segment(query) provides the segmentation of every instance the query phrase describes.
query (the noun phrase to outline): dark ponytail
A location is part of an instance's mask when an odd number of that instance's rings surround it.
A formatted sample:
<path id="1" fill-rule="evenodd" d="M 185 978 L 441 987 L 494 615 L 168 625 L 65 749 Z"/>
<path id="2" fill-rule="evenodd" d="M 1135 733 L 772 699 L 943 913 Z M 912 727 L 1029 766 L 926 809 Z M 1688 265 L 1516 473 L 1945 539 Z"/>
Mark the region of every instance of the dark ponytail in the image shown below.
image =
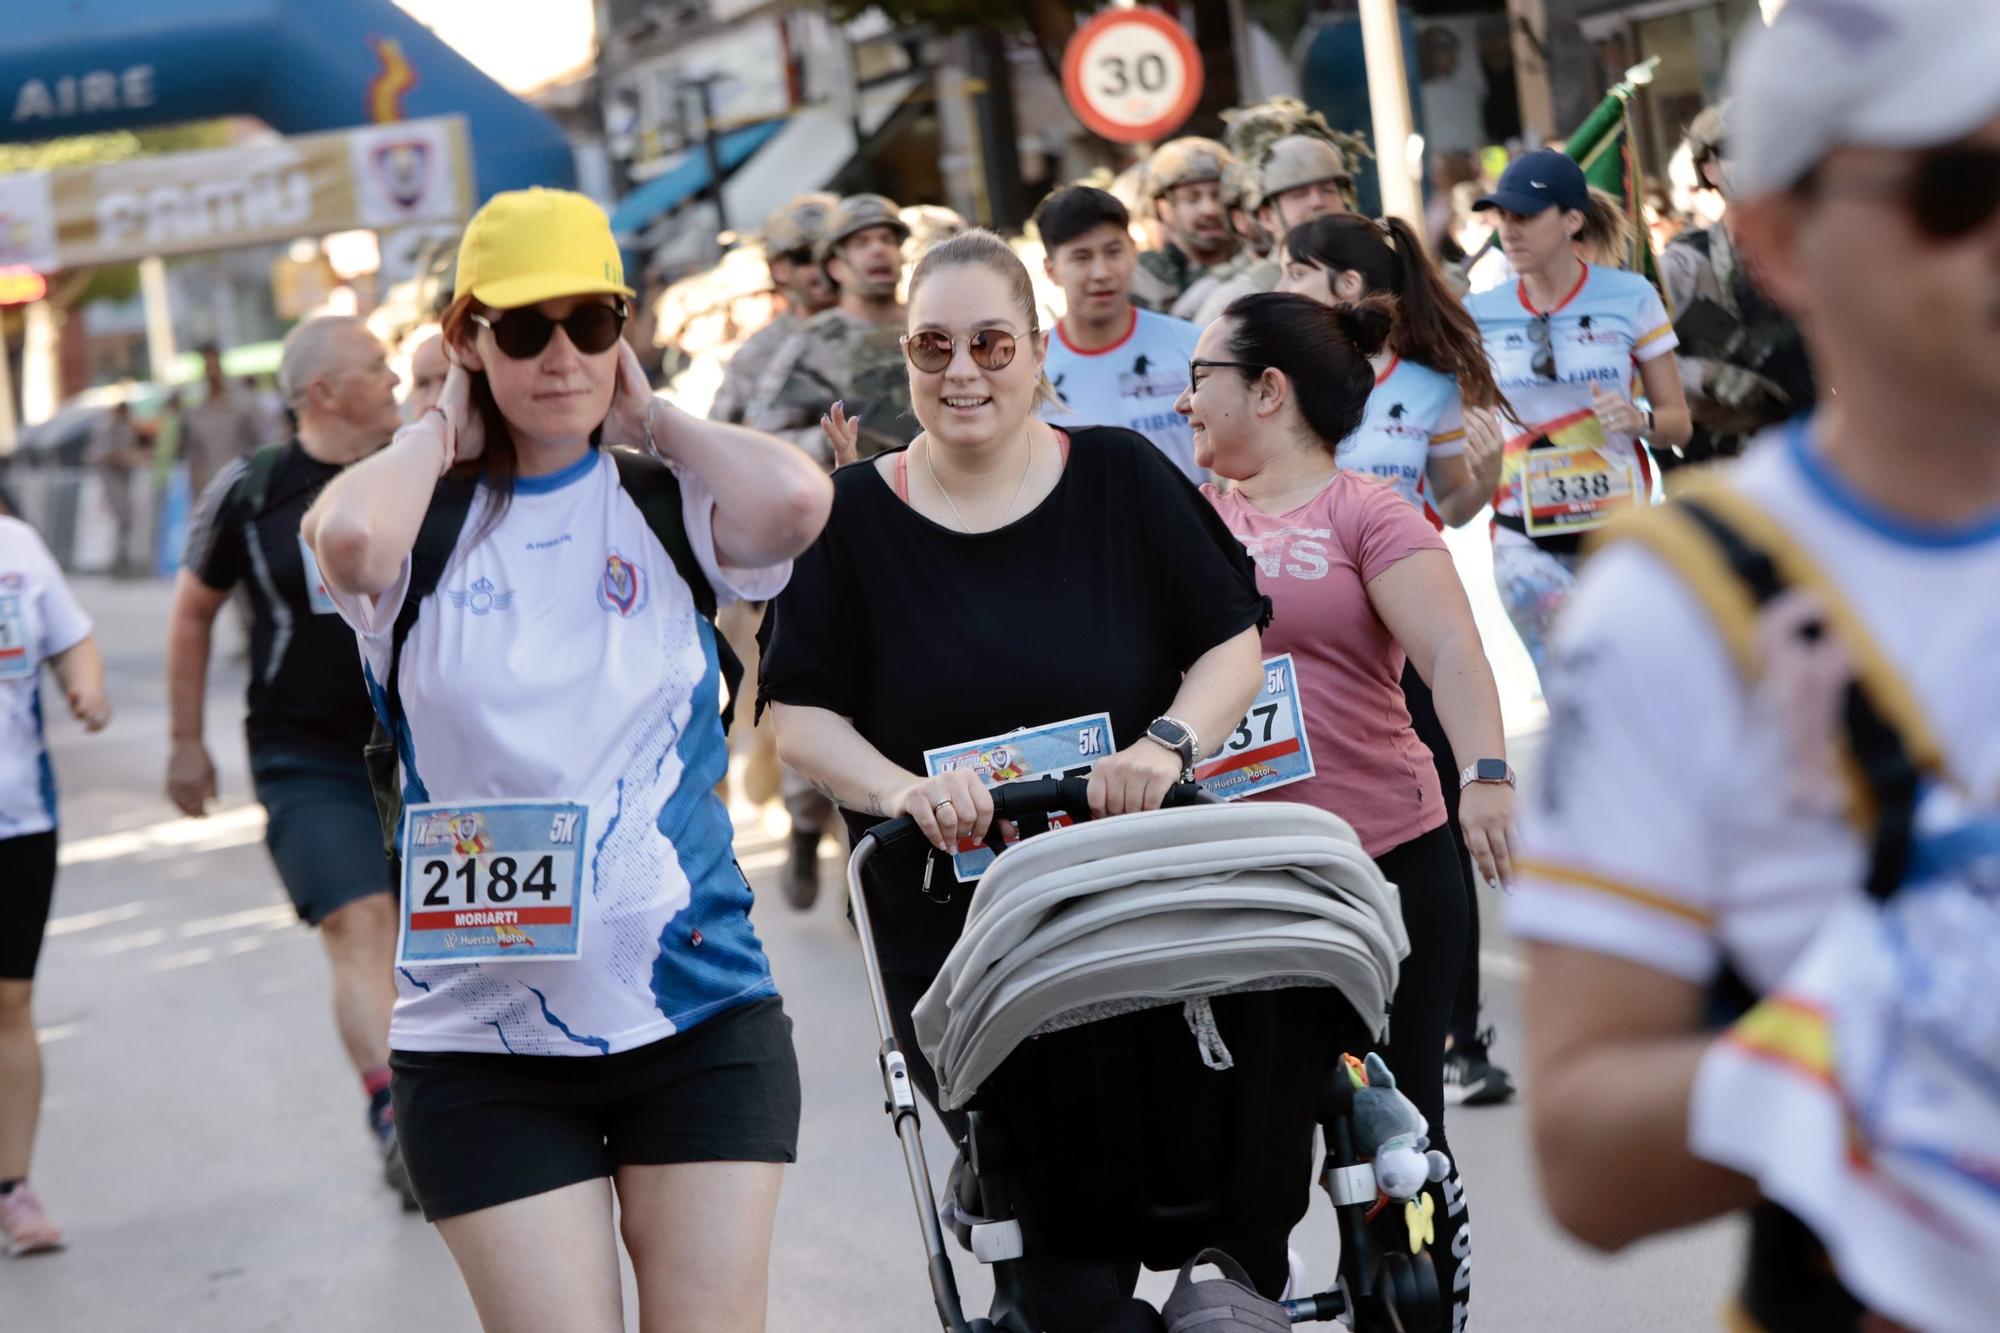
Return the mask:
<path id="1" fill-rule="evenodd" d="M 1356 303 L 1328 306 L 1303 295 L 1272 292 L 1247 295 L 1230 303 L 1222 317 L 1231 323 L 1228 345 L 1229 359 L 1284 373 L 1303 417 L 1329 453 L 1360 426 L 1376 378 L 1370 359 L 1382 350 L 1395 324 L 1395 303 L 1377 295 Z M 1262 372 L 1237 370 L 1248 380 Z"/>
<path id="2" fill-rule="evenodd" d="M 1454 295 L 1409 224 L 1393 217 L 1381 222 L 1355 215 L 1333 215 L 1300 225 L 1285 236 L 1285 251 L 1292 260 L 1314 264 L 1332 275 L 1351 270 L 1361 275 L 1368 295 L 1386 294 L 1396 297 L 1399 315 L 1388 345 L 1397 355 L 1456 379 L 1466 405 L 1489 409 L 1506 407 L 1493 375 L 1476 322 Z"/>

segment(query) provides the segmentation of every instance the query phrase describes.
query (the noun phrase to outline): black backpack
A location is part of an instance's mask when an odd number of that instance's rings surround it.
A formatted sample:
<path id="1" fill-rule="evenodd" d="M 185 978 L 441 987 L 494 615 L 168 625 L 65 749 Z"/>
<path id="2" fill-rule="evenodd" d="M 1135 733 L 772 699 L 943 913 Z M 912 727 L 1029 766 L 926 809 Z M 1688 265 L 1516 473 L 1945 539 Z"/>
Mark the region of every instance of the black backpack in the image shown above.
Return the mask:
<path id="1" fill-rule="evenodd" d="M 399 858 L 403 800 L 397 777 L 402 716 L 398 691 L 400 650 L 418 616 L 420 603 L 436 589 L 455 549 L 472 506 L 477 483 L 474 478 L 447 477 L 439 481 L 412 550 L 410 583 L 392 631 L 389 669 L 382 684 L 382 702 L 375 725 L 364 751 L 381 825 L 384 847 L 392 862 Z M 689 588 L 696 610 L 714 627 L 717 610 L 717 597 L 695 555 L 683 522 L 680 485 L 672 470 L 656 458 L 626 447 L 607 447 L 619 471 L 620 481 Z M 740 660 L 718 630 L 714 638 L 723 685 L 722 722 L 726 734 L 744 672 Z"/>

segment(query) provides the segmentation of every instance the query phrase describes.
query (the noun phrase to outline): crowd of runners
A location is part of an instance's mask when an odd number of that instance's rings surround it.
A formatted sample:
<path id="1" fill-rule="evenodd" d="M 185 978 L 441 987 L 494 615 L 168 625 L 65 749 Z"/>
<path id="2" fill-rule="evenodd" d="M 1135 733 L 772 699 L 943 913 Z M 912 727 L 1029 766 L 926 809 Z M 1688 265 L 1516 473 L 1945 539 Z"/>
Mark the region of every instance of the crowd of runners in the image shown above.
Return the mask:
<path id="1" fill-rule="evenodd" d="M 291 436 L 226 462 L 199 495 L 170 614 L 168 797 L 196 817 L 219 796 L 202 708 L 216 620 L 233 595 L 249 599 L 249 766 L 277 874 L 331 961 L 333 1015 L 388 1188 L 440 1229 L 487 1329 L 621 1328 L 618 1245 L 630 1252 L 647 1329 L 762 1330 L 779 1186 L 812 1105 L 731 842 L 730 775 L 782 796 L 792 829 L 782 897 L 812 906 L 827 843 L 907 815 L 923 839 L 871 861 L 866 890 L 889 1011 L 917 1088 L 940 1099 L 911 1018 L 965 926 L 971 890 L 937 892 L 938 859 L 1018 834 L 996 826 L 993 782 L 1036 774 L 934 762 L 937 753 L 1101 715 L 1105 742 L 1080 762 L 1094 818 L 1158 809 L 1177 785 L 1230 775 L 1239 796 L 1333 811 L 1397 893 L 1407 942 L 1382 1052 L 1443 1153 L 1459 1108 L 1508 1100 L 1523 1069 L 1548 1202 L 1566 1229 L 1603 1248 L 1743 1208 L 1753 1218 L 1737 1326 L 1767 1330 L 1983 1328 L 2000 1290 L 2000 1031 L 1989 978 L 2000 957 L 2000 714 L 1977 666 L 2000 632 L 2000 30 L 1977 0 L 1795 0 L 1738 52 L 1730 96 L 1690 127 L 1690 148 L 1722 220 L 1669 246 L 1656 278 L 1621 267 L 1630 219 L 1557 149 L 1519 155 L 1475 202 L 1488 247 L 1449 265 L 1416 227 L 1356 211 L 1355 139 L 1284 99 L 1231 114 L 1225 138 L 1168 142 L 1129 181 L 1060 187 L 1038 205 L 1026 244 L 873 194 L 792 200 L 758 237 L 784 312 L 735 351 L 704 418 L 656 394 L 625 335 L 636 297 L 604 213 L 582 195 L 534 189 L 491 198 L 465 229 L 440 333 L 416 350 L 408 391 L 360 320 L 315 317 L 291 331 L 278 376 Z M 59 1248 L 63 1236 L 28 1179 L 42 1084 L 29 995 L 55 878 L 59 805 L 42 734 L 42 666 L 89 730 L 112 720 L 90 621 L 30 526 L 0 517 L 0 1225 L 14 1254 Z M 1487 523 L 1497 593 L 1547 692 L 1548 745 L 1520 797 L 1492 669 L 1443 529 Z M 1030 1240 L 1028 1294 L 1047 1333 L 1127 1327 L 1133 1274 L 1037 1258 Z M 1525 1030 L 1507 1053 L 1480 1019 L 1480 900 L 1502 891 L 1529 960 Z M 1454 1331 L 1471 1320 L 1471 1169 L 1434 1177 L 1431 1249 Z M 1285 690 L 1310 764 L 1281 772 L 1242 761 L 1262 696 Z M 1287 1285 L 1283 1246 L 1242 1260 L 1265 1298 Z"/>

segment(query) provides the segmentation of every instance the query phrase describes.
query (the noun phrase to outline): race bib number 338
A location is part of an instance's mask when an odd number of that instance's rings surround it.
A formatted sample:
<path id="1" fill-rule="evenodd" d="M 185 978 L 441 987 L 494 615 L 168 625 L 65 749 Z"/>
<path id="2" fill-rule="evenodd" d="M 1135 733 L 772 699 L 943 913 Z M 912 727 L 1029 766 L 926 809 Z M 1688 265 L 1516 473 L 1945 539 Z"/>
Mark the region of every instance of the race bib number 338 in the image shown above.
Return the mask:
<path id="1" fill-rule="evenodd" d="M 580 893 L 587 808 L 573 802 L 409 806 L 404 827 L 399 964 L 554 961 L 580 957 Z"/>

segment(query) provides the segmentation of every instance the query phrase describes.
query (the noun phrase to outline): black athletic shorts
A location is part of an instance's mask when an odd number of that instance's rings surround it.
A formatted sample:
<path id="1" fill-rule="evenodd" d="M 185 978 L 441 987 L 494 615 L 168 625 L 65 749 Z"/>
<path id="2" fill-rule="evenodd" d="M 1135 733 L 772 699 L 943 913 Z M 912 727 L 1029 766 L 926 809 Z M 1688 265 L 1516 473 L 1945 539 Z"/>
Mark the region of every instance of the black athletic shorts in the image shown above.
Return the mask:
<path id="1" fill-rule="evenodd" d="M 316 927 L 337 909 L 361 898 L 393 891 L 389 861 L 383 850 L 379 819 L 366 768 L 358 754 L 350 765 L 307 762 L 292 766 L 253 766 L 254 793 L 268 814 L 265 842 L 300 919 Z"/>
<path id="2" fill-rule="evenodd" d="M 0 840 L 0 979 L 23 981 L 33 979 L 50 912 L 57 861 L 57 833 L 53 830 Z"/>
<path id="3" fill-rule="evenodd" d="M 432 1222 L 614 1174 L 618 1167 L 716 1161 L 790 1163 L 796 1161 L 801 1098 L 791 1021 L 775 996 L 724 1011 L 683 1033 L 609 1056 L 551 1056 L 393 1051 L 390 1059 L 396 1128 L 414 1190 L 426 1218 Z"/>

